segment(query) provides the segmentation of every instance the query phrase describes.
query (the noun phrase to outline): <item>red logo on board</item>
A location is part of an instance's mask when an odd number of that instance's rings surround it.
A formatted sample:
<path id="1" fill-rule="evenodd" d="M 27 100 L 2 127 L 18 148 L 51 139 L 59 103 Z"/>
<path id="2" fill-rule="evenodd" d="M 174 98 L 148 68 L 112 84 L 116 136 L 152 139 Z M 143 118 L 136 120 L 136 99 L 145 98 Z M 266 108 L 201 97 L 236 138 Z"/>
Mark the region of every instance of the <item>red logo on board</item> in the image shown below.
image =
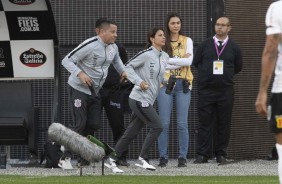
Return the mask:
<path id="1" fill-rule="evenodd" d="M 8 0 L 12 3 L 18 5 L 29 5 L 34 3 L 36 1 L 34 0 Z"/>
<path id="2" fill-rule="evenodd" d="M 43 53 L 39 51 L 32 48 L 30 48 L 30 49 L 24 52 L 20 55 L 20 61 L 25 65 L 29 67 L 38 67 L 42 65 L 46 62 L 47 58 Z"/>

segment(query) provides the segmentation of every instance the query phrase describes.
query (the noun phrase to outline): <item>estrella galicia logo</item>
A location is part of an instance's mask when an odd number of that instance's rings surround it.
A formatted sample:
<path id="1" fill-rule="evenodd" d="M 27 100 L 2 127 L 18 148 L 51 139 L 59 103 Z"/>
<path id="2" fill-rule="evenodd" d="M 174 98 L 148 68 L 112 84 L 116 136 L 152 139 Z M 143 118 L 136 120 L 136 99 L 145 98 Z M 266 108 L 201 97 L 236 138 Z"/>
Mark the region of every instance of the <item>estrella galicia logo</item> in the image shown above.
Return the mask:
<path id="1" fill-rule="evenodd" d="M 25 65 L 29 67 L 38 67 L 42 65 L 46 62 L 47 59 L 44 53 L 41 52 L 32 48 L 30 48 L 30 49 L 24 52 L 20 55 L 20 61 Z"/>
<path id="2" fill-rule="evenodd" d="M 36 1 L 34 0 L 8 0 L 12 3 L 18 5 L 29 5 L 34 3 Z"/>

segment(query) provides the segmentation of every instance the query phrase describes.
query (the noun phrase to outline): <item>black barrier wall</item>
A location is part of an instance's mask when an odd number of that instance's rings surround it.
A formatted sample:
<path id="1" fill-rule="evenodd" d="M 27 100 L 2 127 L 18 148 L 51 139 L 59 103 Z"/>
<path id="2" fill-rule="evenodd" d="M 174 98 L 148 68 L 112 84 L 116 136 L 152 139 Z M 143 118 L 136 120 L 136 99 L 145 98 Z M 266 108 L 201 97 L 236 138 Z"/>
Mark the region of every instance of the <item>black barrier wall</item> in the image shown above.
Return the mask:
<path id="1" fill-rule="evenodd" d="M 263 158 L 267 155 L 271 154 L 271 150 L 275 145 L 274 137 L 270 131 L 266 118 L 260 117 L 255 111 L 255 102 L 259 86 L 262 53 L 265 41 L 265 15 L 268 7 L 273 0 L 262 1 L 256 0 L 257 1 L 229 0 L 225 4 L 227 16 L 231 17 L 232 25 L 232 29 L 230 35 L 241 47 L 243 56 L 243 70 L 235 79 L 235 97 L 234 110 L 231 127 L 232 133 L 228 152 L 231 157 L 248 158 Z M 268 91 L 270 95 L 271 86 Z"/>
<path id="2" fill-rule="evenodd" d="M 126 47 L 130 58 L 136 53 L 143 48 L 146 37 L 146 31 L 153 26 L 162 26 L 164 21 L 165 16 L 168 12 L 173 11 L 180 13 L 184 21 L 184 33 L 193 39 L 195 49 L 213 30 L 212 23 L 208 11 L 213 11 L 212 6 L 216 5 L 216 1 L 210 0 L 177 0 L 173 1 L 165 0 L 89 0 L 84 0 L 80 1 L 74 0 L 50 0 L 52 6 L 57 28 L 59 40 L 61 46 L 60 53 L 61 59 L 82 41 L 94 35 L 94 22 L 99 17 L 107 17 L 115 20 L 119 24 L 118 35 L 118 41 L 123 43 Z M 244 59 L 244 70 L 235 78 L 235 101 L 232 122 L 231 138 L 228 153 L 230 157 L 239 159 L 260 158 L 268 154 L 275 142 L 268 131 L 267 123 L 255 113 L 254 104 L 258 86 L 260 66 L 260 59 L 265 37 L 264 30 L 264 17 L 268 5 L 272 2 L 271 0 L 265 1 L 256 0 L 250 1 L 238 0 L 230 0 L 228 1 L 218 1 L 226 14 L 232 20 L 232 30 L 230 36 L 242 47 Z M 54 80 L 38 80 L 32 82 L 34 105 L 40 107 L 39 118 L 41 131 L 39 141 L 40 144 L 39 151 L 42 150 L 42 146 L 46 138 L 46 133 L 44 130 L 51 124 L 53 88 Z M 193 85 L 192 97 L 189 114 L 189 129 L 190 137 L 189 158 L 193 158 L 195 154 L 198 121 L 197 114 L 197 71 L 192 67 L 192 71 L 195 77 Z M 61 122 L 66 125 L 71 121 L 67 99 L 66 85 L 68 74 L 65 69 L 61 68 L 61 77 L 62 81 L 60 97 L 62 106 L 61 111 Z M 176 124 L 175 109 L 173 109 L 171 128 L 170 132 L 169 153 L 171 158 L 176 158 L 177 154 Z M 103 112 L 103 128 L 94 135 L 111 145 L 113 144 L 111 132 L 105 115 Z M 140 148 L 147 130 L 145 128 L 130 147 L 129 158 L 137 158 Z M 27 155 L 25 151 L 25 147 L 13 147 L 12 154 L 13 158 L 23 158 Z M 158 153 L 155 145 L 152 151 L 152 157 L 157 159 Z M 129 115 L 126 115 L 126 125 L 129 121 Z"/>
<path id="3" fill-rule="evenodd" d="M 232 30 L 230 36 L 242 47 L 244 60 L 244 69 L 235 79 L 235 101 L 232 122 L 231 139 L 228 151 L 229 157 L 240 159 L 261 158 L 270 153 L 271 148 L 274 142 L 268 130 L 268 126 L 265 119 L 261 118 L 255 113 L 254 104 L 258 87 L 260 67 L 260 59 L 264 42 L 265 33 L 264 18 L 267 8 L 272 1 L 268 0 L 263 2 L 259 0 L 250 1 L 236 0 L 225 1 L 205 0 L 178 0 L 174 1 L 162 0 L 142 0 L 144 1 L 127 0 L 113 1 L 115 0 L 78 1 L 71 0 L 65 1 L 52 1 L 61 44 L 61 57 L 65 56 L 72 48 L 83 40 L 93 35 L 93 25 L 96 19 L 101 16 L 105 16 L 116 20 L 119 25 L 118 38 L 119 42 L 124 43 L 127 48 L 130 57 L 144 47 L 145 34 L 148 29 L 153 26 L 162 25 L 166 14 L 171 11 L 176 11 L 180 13 L 184 20 L 184 33 L 193 39 L 195 48 L 208 36 L 212 35 L 214 30 L 213 26 L 216 18 L 221 15 L 225 14 L 230 17 L 232 24 Z M 195 153 L 198 120 L 197 111 L 197 71 L 193 67 L 192 71 L 195 77 L 193 85 L 192 97 L 189 115 L 189 129 L 190 137 L 189 158 L 193 158 Z M 173 112 L 170 135 L 170 157 L 174 159 L 177 155 L 176 122 L 175 114 Z M 146 134 L 144 130 L 130 148 L 130 158 L 137 158 L 141 144 Z M 96 134 L 106 141 L 111 143 L 111 132 L 108 126 L 106 117 L 103 113 L 104 121 L 104 127 Z M 64 124 L 70 121 L 67 106 L 63 113 Z M 67 73 L 62 69 L 62 79 L 66 82 Z M 152 156 L 157 158 L 158 154 L 155 146 L 152 152 Z M 65 103 L 66 101 L 66 93 L 62 93 Z"/>

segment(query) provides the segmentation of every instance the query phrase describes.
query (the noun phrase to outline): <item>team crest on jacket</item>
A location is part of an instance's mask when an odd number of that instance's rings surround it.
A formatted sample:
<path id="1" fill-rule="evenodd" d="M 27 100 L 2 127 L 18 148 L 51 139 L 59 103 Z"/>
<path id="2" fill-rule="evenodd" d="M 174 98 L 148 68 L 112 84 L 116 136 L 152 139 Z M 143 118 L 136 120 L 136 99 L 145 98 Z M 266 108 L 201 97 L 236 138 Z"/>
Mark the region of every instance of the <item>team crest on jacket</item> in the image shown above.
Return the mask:
<path id="1" fill-rule="evenodd" d="M 108 51 L 108 55 L 107 56 L 109 60 L 113 60 L 114 56 L 115 56 L 115 52 L 114 49 L 112 49 Z"/>
<path id="2" fill-rule="evenodd" d="M 74 106 L 78 108 L 81 107 L 81 99 L 75 99 L 74 102 Z"/>

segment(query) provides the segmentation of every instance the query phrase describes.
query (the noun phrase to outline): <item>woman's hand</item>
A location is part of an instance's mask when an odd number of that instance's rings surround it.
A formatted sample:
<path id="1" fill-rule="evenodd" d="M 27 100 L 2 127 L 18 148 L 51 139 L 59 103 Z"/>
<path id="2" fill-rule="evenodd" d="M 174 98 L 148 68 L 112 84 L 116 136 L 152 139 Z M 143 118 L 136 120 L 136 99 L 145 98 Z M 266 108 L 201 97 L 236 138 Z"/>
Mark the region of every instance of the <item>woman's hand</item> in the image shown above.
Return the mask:
<path id="1" fill-rule="evenodd" d="M 143 90 L 147 90 L 149 88 L 149 84 L 147 82 L 143 81 L 142 81 L 139 86 L 141 86 L 139 87 Z"/>

